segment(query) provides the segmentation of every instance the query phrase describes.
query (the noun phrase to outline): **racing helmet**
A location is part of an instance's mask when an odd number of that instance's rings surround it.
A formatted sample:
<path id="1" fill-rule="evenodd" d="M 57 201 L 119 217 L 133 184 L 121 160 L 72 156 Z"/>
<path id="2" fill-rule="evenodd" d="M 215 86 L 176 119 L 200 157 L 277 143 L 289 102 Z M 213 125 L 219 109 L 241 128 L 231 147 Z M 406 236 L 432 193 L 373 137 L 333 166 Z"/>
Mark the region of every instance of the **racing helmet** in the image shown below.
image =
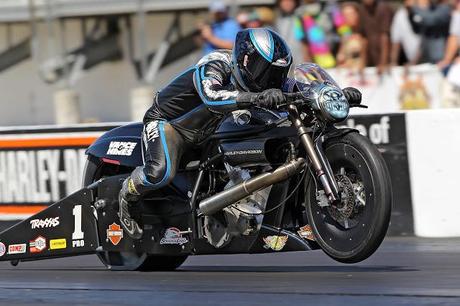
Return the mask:
<path id="1" fill-rule="evenodd" d="M 284 84 L 292 62 L 291 52 L 285 41 L 274 31 L 264 28 L 257 28 L 253 29 L 246 29 L 238 32 L 236 38 L 233 50 L 232 67 L 232 74 L 238 86 L 245 91 L 258 92 L 271 88 L 281 88 Z"/>

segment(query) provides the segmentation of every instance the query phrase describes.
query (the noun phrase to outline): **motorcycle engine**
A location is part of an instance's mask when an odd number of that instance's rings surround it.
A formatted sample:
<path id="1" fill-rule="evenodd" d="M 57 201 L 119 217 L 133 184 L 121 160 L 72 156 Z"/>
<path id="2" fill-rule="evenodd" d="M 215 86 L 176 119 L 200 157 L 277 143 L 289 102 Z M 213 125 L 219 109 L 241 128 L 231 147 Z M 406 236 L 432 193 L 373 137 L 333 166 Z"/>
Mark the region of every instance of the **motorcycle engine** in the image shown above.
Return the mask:
<path id="1" fill-rule="evenodd" d="M 245 198 L 226 208 L 220 213 L 210 216 L 206 216 L 204 220 L 204 231 L 207 239 L 210 244 L 217 248 L 221 248 L 227 245 L 233 237 L 244 235 L 249 235 L 258 232 L 261 227 L 263 219 L 262 213 L 265 209 L 271 188 L 271 186 L 254 193 Z M 223 189 L 227 189 L 233 186 L 251 178 L 249 170 L 236 167 L 224 163 L 229 177 L 229 181 Z"/>

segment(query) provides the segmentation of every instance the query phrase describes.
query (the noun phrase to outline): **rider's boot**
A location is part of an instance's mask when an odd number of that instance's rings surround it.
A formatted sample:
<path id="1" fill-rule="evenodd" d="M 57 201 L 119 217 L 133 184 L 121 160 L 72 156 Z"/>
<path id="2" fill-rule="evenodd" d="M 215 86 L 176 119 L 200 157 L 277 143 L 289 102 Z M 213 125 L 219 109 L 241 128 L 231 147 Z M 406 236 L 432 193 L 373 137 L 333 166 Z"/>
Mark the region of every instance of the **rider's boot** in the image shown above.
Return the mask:
<path id="1" fill-rule="evenodd" d="M 143 231 L 139 224 L 141 220 L 141 212 L 140 205 L 138 202 L 140 198 L 140 194 L 136 190 L 134 186 L 133 181 L 129 176 L 123 183 L 122 188 L 119 194 L 119 215 L 121 224 L 123 228 L 132 239 L 139 239 L 142 237 Z"/>

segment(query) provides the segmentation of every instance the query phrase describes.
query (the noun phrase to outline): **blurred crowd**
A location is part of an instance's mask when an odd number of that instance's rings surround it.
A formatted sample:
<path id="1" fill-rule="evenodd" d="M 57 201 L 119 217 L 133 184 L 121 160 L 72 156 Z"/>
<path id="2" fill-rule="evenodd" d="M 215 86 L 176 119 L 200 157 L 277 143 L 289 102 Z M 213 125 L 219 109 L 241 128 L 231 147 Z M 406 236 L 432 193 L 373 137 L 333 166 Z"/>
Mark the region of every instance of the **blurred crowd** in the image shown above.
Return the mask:
<path id="1" fill-rule="evenodd" d="M 199 25 L 205 53 L 222 48 L 231 48 L 236 34 L 241 28 L 270 27 L 283 36 L 291 48 L 296 63 L 307 61 L 316 63 L 325 68 L 344 67 L 360 72 L 364 67 L 375 66 L 380 75 L 392 66 L 423 63 L 437 64 L 442 70 L 446 70 L 456 61 L 460 62 L 458 55 L 460 40 L 460 0 L 451 1 L 445 0 L 407 0 L 403 1 L 365 0 L 345 2 L 341 1 L 297 0 L 277 0 L 275 8 L 262 7 L 230 13 L 229 7 L 220 1 L 213 1 L 209 8 L 213 18 L 212 22 Z"/>

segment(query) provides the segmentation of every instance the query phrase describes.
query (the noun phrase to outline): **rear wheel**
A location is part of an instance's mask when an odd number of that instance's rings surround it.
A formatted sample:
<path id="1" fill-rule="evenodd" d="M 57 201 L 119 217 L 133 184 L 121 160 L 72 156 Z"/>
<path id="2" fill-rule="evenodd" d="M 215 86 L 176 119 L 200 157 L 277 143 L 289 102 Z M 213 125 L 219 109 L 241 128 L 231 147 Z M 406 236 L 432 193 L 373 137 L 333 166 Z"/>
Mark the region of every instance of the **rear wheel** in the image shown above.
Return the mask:
<path id="1" fill-rule="evenodd" d="M 110 270 L 139 271 L 171 271 L 176 269 L 186 260 L 187 256 L 163 256 L 151 255 L 146 253 L 124 252 L 103 251 L 97 253 L 97 255 L 103 264 Z M 87 186 L 106 176 L 117 174 L 118 169 L 110 168 L 111 166 L 105 164 L 97 158 L 93 156 L 88 156 L 83 177 L 83 186 Z"/>
<path id="2" fill-rule="evenodd" d="M 168 271 L 172 271 L 178 268 L 187 258 L 187 256 L 167 256 L 149 255 L 145 253 L 123 252 L 104 251 L 98 253 L 98 257 L 109 270 L 118 271 Z"/>
<path id="3" fill-rule="evenodd" d="M 332 206 L 328 204 L 326 196 L 314 179 L 306 180 L 306 193 L 310 198 L 306 205 L 307 217 L 313 230 L 317 242 L 327 255 L 340 262 L 347 263 L 354 263 L 364 260 L 375 252 L 383 240 L 389 225 L 392 200 L 391 188 L 389 174 L 384 160 L 377 148 L 366 138 L 356 133 L 350 133 L 340 138 L 334 138 L 325 143 L 324 149 L 338 184 L 342 200 L 339 204 Z"/>

